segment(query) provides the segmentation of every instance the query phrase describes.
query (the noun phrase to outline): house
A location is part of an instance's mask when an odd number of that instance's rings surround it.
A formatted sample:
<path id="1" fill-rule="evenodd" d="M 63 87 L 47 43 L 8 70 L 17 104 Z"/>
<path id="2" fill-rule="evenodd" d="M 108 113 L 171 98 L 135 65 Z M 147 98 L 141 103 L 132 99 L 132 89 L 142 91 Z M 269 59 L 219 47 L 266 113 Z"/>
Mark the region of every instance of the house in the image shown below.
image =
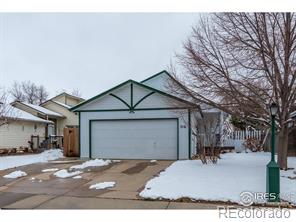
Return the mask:
<path id="1" fill-rule="evenodd" d="M 54 123 L 49 125 L 47 130 L 45 137 L 52 135 L 63 136 L 63 129 L 66 127 L 78 127 L 78 118 L 76 114 L 68 110 L 73 106 L 78 104 L 84 101 L 84 99 L 64 93 L 62 93 L 48 100 L 40 105 L 35 105 L 23 102 L 17 101 L 10 104 L 15 107 L 31 114 L 35 116 L 43 119 L 52 121 Z"/>
<path id="2" fill-rule="evenodd" d="M 30 141 L 32 135 L 41 137 L 39 138 L 44 138 L 46 134 L 46 130 L 48 125 L 52 124 L 52 121 L 43 119 L 35 116 L 29 113 L 22 110 L 16 108 L 10 107 L 8 112 L 4 114 L 4 115 L 0 117 L 2 124 L 0 124 L 0 149 L 10 148 L 29 147 L 28 141 Z"/>
<path id="3" fill-rule="evenodd" d="M 72 111 L 78 113 L 79 117 L 80 143 L 80 156 L 87 158 L 107 158 L 130 159 L 188 159 L 195 154 L 194 141 L 191 129 L 191 125 L 193 116 L 192 113 L 199 105 L 192 103 L 165 92 L 162 88 L 169 77 L 167 72 L 163 71 L 141 82 L 130 80 L 124 82 L 70 109 Z"/>
<path id="4" fill-rule="evenodd" d="M 288 156 L 296 156 L 296 111 L 295 111 L 290 114 L 292 120 L 293 120 L 291 124 L 290 129 L 288 141 Z"/>
<path id="5" fill-rule="evenodd" d="M 48 100 L 40 105 L 42 107 L 60 114 L 64 117 L 62 118 L 56 118 L 55 122 L 56 124 L 56 135 L 63 135 L 63 131 L 65 127 L 70 128 L 79 126 L 78 125 L 78 117 L 76 113 L 70 111 L 69 109 L 74 106 L 84 101 L 84 99 L 66 93 L 62 93 Z"/>

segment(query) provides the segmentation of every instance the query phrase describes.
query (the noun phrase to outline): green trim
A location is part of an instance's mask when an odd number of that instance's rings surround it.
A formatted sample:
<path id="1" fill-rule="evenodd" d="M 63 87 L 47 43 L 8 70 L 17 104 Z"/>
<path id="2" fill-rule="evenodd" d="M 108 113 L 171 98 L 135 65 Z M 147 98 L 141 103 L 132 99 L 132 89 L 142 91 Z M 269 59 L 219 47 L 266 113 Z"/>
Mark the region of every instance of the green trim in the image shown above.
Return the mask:
<path id="1" fill-rule="evenodd" d="M 94 100 L 110 93 L 110 92 L 119 88 L 131 81 L 133 80 L 128 80 L 108 90 L 103 92 L 103 93 L 97 95 L 87 100 L 82 102 L 83 103 L 80 103 L 77 105 L 69 109 L 72 111 L 73 111 L 82 106 Z"/>
<path id="2" fill-rule="evenodd" d="M 131 82 L 130 89 L 130 93 L 131 93 L 130 97 L 131 103 L 130 101 L 131 107 L 131 109 L 135 108 L 133 106 L 133 85 Z"/>
<path id="3" fill-rule="evenodd" d="M 112 94 L 108 94 L 111 96 L 119 100 L 123 103 L 130 109 L 131 109 L 131 106 L 129 104 L 119 97 L 111 93 Z"/>
<path id="4" fill-rule="evenodd" d="M 92 144 L 91 141 L 92 127 L 91 126 L 92 120 L 89 120 L 89 158 L 91 158 L 92 154 L 91 150 L 92 152 L 92 146 L 91 148 Z"/>
<path id="5" fill-rule="evenodd" d="M 74 107 L 70 108 L 71 111 L 77 111 L 77 108 L 81 107 L 81 106 L 86 104 L 107 94 L 110 94 L 110 92 L 123 86 L 124 85 L 129 83 L 137 85 L 154 92 L 158 93 L 162 95 L 173 99 L 186 104 L 191 107 L 198 107 L 198 105 L 182 99 L 178 97 L 172 95 L 156 89 L 143 84 L 135 81 L 133 80 L 128 80 L 102 93 L 88 100 L 81 103 Z"/>
<path id="6" fill-rule="evenodd" d="M 144 100 L 148 97 L 155 93 L 156 92 L 152 92 L 148 94 L 141 98 L 133 107 L 134 108 L 138 105 Z"/>
<path id="7" fill-rule="evenodd" d="M 92 122 L 107 121 L 129 121 L 146 120 L 177 120 L 177 160 L 179 160 L 179 135 L 179 118 L 136 118 L 132 119 L 93 119 L 89 120 L 89 158 L 91 158 L 92 154 L 92 145 L 91 141 L 92 127 Z"/>
<path id="8" fill-rule="evenodd" d="M 180 153 L 179 150 L 179 136 L 180 138 L 179 131 L 179 118 L 177 118 L 177 160 L 179 160 L 180 159 L 179 154 Z"/>
<path id="9" fill-rule="evenodd" d="M 178 110 L 183 109 L 185 110 L 189 108 L 185 107 L 169 107 L 167 108 L 142 108 L 132 110 L 134 111 L 146 111 L 163 110 Z M 78 112 L 111 112 L 126 111 L 130 111 L 130 109 L 108 109 L 104 110 L 87 110 L 75 111 Z"/>
<path id="10" fill-rule="evenodd" d="M 191 159 L 191 132 L 192 134 L 191 129 L 192 131 L 191 126 L 191 112 L 189 108 L 188 110 L 188 137 L 189 145 L 188 143 L 189 151 L 189 159 Z"/>
<path id="11" fill-rule="evenodd" d="M 153 91 L 162 95 L 173 99 L 186 104 L 190 106 L 197 107 L 198 107 L 198 105 L 182 99 L 178 97 L 172 95 L 156 89 L 149 86 L 145 85 L 141 83 L 136 82 L 132 80 L 134 83 L 147 89 Z"/>
<path id="12" fill-rule="evenodd" d="M 143 83 L 158 76 L 162 74 L 165 74 L 169 76 L 170 77 L 171 77 L 169 73 L 165 70 L 162 71 L 157 73 L 141 81 L 141 83 Z"/>
<path id="13" fill-rule="evenodd" d="M 79 134 L 78 138 L 79 142 L 79 152 L 78 150 L 79 154 L 79 158 L 81 155 L 81 113 L 78 113 L 79 123 L 78 127 L 79 125 Z"/>

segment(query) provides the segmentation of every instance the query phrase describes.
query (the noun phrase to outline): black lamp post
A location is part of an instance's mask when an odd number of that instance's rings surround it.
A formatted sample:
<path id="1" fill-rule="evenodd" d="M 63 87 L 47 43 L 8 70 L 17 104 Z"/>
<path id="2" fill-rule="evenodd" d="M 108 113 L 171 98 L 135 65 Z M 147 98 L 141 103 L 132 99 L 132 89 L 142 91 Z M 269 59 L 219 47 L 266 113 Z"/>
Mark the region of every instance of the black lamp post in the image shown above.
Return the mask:
<path id="1" fill-rule="evenodd" d="M 269 163 L 267 165 L 267 173 L 266 190 L 269 195 L 268 196 L 268 201 L 273 202 L 279 201 L 280 185 L 280 172 L 279 167 L 275 160 L 275 118 L 278 112 L 278 107 L 276 103 L 272 103 L 270 106 L 271 122 L 271 159 Z"/>

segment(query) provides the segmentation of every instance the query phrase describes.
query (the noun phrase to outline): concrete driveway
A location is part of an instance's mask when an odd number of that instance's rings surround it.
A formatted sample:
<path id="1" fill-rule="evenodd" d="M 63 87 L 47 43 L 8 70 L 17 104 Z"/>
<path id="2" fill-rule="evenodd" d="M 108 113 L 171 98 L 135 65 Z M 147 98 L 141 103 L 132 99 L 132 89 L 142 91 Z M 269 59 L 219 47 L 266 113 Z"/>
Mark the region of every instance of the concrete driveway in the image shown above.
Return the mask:
<path id="1" fill-rule="evenodd" d="M 63 179 L 55 177 L 52 172 L 42 173 L 41 170 L 49 168 L 68 169 L 73 165 L 81 164 L 81 160 L 71 161 L 68 160 L 64 161 L 54 161 L 50 163 L 46 163 L 34 164 L 4 171 L 0 171 L 0 208 L 5 209 L 185 209 L 202 209 L 217 208 L 212 204 L 180 203 L 164 201 L 150 201 L 144 200 L 138 196 L 139 192 L 144 188 L 146 182 L 170 165 L 173 161 L 159 161 L 152 163 L 150 161 L 134 160 L 126 160 L 101 167 L 91 167 L 83 169 L 82 179 L 67 178 Z M 101 182 L 106 182 L 111 181 L 117 182 L 115 187 L 101 190 L 88 189 L 90 185 Z M 28 176 L 16 179 L 6 179 L 2 176 L 16 170 L 21 170 L 26 172 Z M 32 180 L 33 176 L 36 179 Z"/>

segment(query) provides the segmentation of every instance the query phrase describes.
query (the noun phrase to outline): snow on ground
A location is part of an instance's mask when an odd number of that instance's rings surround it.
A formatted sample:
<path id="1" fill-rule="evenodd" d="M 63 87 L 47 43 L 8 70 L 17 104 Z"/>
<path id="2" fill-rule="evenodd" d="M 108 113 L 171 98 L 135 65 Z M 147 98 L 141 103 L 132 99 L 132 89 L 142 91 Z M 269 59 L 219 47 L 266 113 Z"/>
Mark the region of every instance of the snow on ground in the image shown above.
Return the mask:
<path id="1" fill-rule="evenodd" d="M 73 179 L 81 179 L 83 177 L 79 175 L 78 176 L 74 176 Z"/>
<path id="2" fill-rule="evenodd" d="M 149 162 L 153 163 L 158 161 L 157 160 L 152 160 Z"/>
<path id="3" fill-rule="evenodd" d="M 113 187 L 115 186 L 115 182 L 104 182 L 100 183 L 97 183 L 90 186 L 89 189 L 103 189 Z"/>
<path id="4" fill-rule="evenodd" d="M 270 153 L 230 153 L 222 155 L 217 164 L 209 164 L 203 165 L 200 160 L 192 160 L 176 161 L 157 177 L 149 180 L 144 189 L 140 194 L 141 197 L 156 199 L 160 198 L 171 199 L 176 199 L 186 197 L 197 200 L 228 201 L 240 203 L 240 195 L 243 191 L 258 192 L 266 192 L 266 165 L 270 159 Z M 295 170 L 281 171 L 280 185 L 281 191 L 281 198 L 296 204 L 296 179 L 292 180 L 282 176 L 296 176 L 293 172 Z M 289 157 L 288 162 L 288 166 L 292 168 L 296 168 L 296 157 Z"/>
<path id="5" fill-rule="evenodd" d="M 52 168 L 48 169 L 43 169 L 42 172 L 54 172 L 60 170 L 57 168 Z"/>
<path id="6" fill-rule="evenodd" d="M 83 169 L 89 167 L 104 166 L 108 165 L 113 162 L 111 160 L 95 159 L 94 160 L 90 160 L 83 163 L 79 165 L 75 165 L 70 167 L 70 169 Z"/>
<path id="7" fill-rule="evenodd" d="M 28 176 L 26 175 L 28 174 L 23 171 L 15 171 L 13 172 L 12 172 L 8 174 L 3 176 L 5 178 L 7 178 L 12 179 L 21 177 L 26 176 Z"/>
<path id="8" fill-rule="evenodd" d="M 60 170 L 54 173 L 55 176 L 61 178 L 66 178 L 75 176 L 80 174 L 84 172 L 80 171 L 69 172 L 65 169 L 61 169 L 63 170 Z"/>
<path id="9" fill-rule="evenodd" d="M 13 168 L 15 167 L 27 165 L 35 163 L 44 162 L 48 162 L 48 161 L 57 159 L 63 157 L 63 154 L 61 150 L 59 149 L 51 149 L 53 150 L 48 150 L 43 152 L 39 154 L 26 155 L 14 156 L 6 156 L 0 157 L 0 170 L 3 170 Z"/>

